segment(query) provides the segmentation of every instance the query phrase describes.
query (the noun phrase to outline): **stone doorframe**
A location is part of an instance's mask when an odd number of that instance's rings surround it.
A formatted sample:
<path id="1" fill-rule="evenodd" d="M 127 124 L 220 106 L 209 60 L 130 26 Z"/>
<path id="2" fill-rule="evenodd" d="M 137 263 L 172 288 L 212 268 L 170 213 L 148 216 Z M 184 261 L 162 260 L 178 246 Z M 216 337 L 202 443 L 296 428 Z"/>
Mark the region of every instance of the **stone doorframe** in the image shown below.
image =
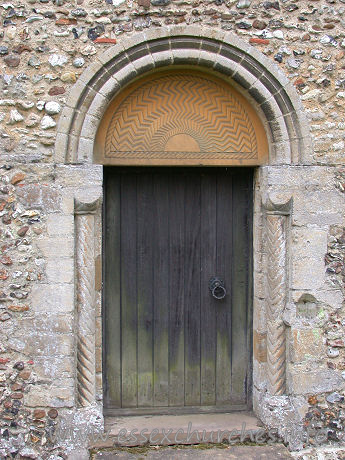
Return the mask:
<path id="1" fill-rule="evenodd" d="M 56 148 L 57 162 L 72 165 L 85 165 L 90 173 L 99 171 L 100 166 L 93 164 L 94 141 L 99 123 L 110 101 L 127 84 L 149 71 L 166 66 L 177 65 L 194 65 L 200 70 L 214 71 L 229 79 L 236 89 L 243 94 L 256 110 L 264 125 L 269 145 L 269 163 L 256 169 L 254 208 L 254 325 L 253 400 L 254 409 L 260 418 L 272 425 L 282 423 L 269 421 L 266 408 L 267 400 L 286 401 L 287 384 L 286 355 L 286 328 L 284 317 L 289 305 L 289 231 L 293 197 L 287 192 L 276 196 L 267 184 L 267 170 L 274 167 L 306 165 L 312 162 L 312 147 L 308 125 L 301 102 L 293 86 L 272 61 L 232 33 L 191 26 L 176 26 L 169 29 L 150 30 L 121 40 L 121 43 L 94 57 L 94 61 L 82 74 L 72 89 L 59 121 Z M 77 351 L 76 388 L 76 404 L 80 407 L 99 407 L 102 393 L 100 344 L 95 341 L 96 324 L 100 328 L 100 319 L 96 313 L 96 297 L 101 298 L 94 281 L 96 274 L 94 260 L 99 267 L 99 249 L 102 236 L 100 223 L 102 194 L 101 187 L 91 196 L 80 187 L 75 203 L 76 277 L 76 335 Z"/>

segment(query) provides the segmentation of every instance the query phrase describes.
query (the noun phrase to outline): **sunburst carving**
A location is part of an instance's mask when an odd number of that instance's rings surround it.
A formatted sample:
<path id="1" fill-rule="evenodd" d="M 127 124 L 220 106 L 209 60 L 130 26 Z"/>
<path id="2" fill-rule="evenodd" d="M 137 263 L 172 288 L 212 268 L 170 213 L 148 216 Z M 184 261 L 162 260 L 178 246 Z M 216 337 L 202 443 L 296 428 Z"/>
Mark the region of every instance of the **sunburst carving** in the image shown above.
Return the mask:
<path id="1" fill-rule="evenodd" d="M 153 158 L 180 158 L 179 153 L 183 152 L 183 158 L 202 158 L 206 155 L 215 158 L 257 158 L 258 151 L 256 133 L 251 119 L 242 101 L 226 86 L 206 77 L 185 74 L 165 75 L 148 81 L 129 93 L 117 106 L 111 118 L 106 131 L 104 156 L 109 158 L 122 156 L 134 158 L 146 157 Z M 174 152 L 166 146 L 174 136 L 181 141 Z M 181 142 L 188 137 L 192 138 L 199 148 L 188 149 L 189 143 Z"/>

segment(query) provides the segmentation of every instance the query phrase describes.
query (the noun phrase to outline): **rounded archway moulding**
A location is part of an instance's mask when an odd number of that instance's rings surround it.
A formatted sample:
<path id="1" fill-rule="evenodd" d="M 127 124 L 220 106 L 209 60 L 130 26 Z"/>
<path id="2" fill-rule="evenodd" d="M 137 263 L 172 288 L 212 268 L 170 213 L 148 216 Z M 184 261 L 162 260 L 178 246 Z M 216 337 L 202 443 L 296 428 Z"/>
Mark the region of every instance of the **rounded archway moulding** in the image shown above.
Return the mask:
<path id="1" fill-rule="evenodd" d="M 254 107 L 263 124 L 269 144 L 267 164 L 306 164 L 311 162 L 312 147 L 308 124 L 301 102 L 294 87 L 276 65 L 257 50 L 232 33 L 192 26 L 176 26 L 168 29 L 153 29 L 122 40 L 119 44 L 96 56 L 94 62 L 85 70 L 71 90 L 68 99 L 59 119 L 55 149 L 57 162 L 82 164 L 96 162 L 99 151 L 95 148 L 96 134 L 100 124 L 112 100 L 136 80 L 150 72 L 152 77 L 154 71 L 169 66 L 187 66 L 199 71 L 206 70 L 205 74 L 221 75 L 227 81 Z M 176 137 L 170 136 L 164 149 L 171 152 L 184 140 L 190 147 L 191 151 L 200 149 L 199 142 L 193 143 L 194 137 L 189 134 L 189 142 L 180 135 L 187 134 L 176 131 Z M 259 161 L 250 164 L 263 164 Z"/>
<path id="2" fill-rule="evenodd" d="M 171 70 L 164 72 L 156 72 L 138 80 L 124 89 L 109 105 L 97 131 L 94 153 L 94 161 L 99 164 L 130 165 L 254 165 L 267 163 L 268 145 L 264 128 L 258 116 L 246 99 L 223 80 L 213 78 L 208 74 L 187 70 Z"/>

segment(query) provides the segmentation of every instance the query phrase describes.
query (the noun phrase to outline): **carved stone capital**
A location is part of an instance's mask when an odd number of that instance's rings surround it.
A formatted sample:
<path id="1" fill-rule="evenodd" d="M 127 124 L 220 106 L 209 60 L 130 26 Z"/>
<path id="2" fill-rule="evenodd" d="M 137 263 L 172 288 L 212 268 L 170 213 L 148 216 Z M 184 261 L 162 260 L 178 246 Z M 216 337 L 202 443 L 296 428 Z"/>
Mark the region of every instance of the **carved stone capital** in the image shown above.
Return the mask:
<path id="1" fill-rule="evenodd" d="M 77 198 L 74 199 L 74 208 L 75 214 L 79 215 L 88 214 L 95 214 L 97 210 L 101 204 L 101 199 L 100 197 L 96 199 L 91 201 L 82 201 Z"/>
<path id="2" fill-rule="evenodd" d="M 289 199 L 282 201 L 278 201 L 277 198 L 272 195 L 268 194 L 267 194 L 263 197 L 262 202 L 262 206 L 265 211 L 269 214 L 286 215 L 290 215 L 292 211 L 293 202 L 293 198 L 291 196 Z"/>

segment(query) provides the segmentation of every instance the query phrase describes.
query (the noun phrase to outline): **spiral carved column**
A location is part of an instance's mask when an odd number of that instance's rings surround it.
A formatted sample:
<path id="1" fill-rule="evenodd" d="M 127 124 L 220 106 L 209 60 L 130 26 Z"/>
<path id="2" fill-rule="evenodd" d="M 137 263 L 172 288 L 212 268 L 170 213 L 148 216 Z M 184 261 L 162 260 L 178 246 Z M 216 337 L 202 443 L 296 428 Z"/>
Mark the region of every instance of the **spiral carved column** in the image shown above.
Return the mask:
<path id="1" fill-rule="evenodd" d="M 288 220 L 291 210 L 292 200 L 290 199 L 287 203 L 281 204 L 275 204 L 269 198 L 264 204 L 264 208 L 266 212 L 265 227 L 267 250 L 267 280 L 266 284 L 267 288 L 266 301 L 267 327 L 267 363 L 268 387 L 270 395 L 283 395 L 286 390 L 286 336 L 285 325 L 283 321 L 283 314 L 286 307 L 288 294 L 288 272 L 287 249 L 287 236 Z"/>
<path id="2" fill-rule="evenodd" d="M 77 341 L 77 403 L 82 407 L 93 404 L 95 400 L 95 256 L 94 243 L 95 213 L 99 204 L 98 200 L 91 203 L 83 203 L 75 200 L 76 249 L 76 265 L 77 319 L 78 334 Z"/>

